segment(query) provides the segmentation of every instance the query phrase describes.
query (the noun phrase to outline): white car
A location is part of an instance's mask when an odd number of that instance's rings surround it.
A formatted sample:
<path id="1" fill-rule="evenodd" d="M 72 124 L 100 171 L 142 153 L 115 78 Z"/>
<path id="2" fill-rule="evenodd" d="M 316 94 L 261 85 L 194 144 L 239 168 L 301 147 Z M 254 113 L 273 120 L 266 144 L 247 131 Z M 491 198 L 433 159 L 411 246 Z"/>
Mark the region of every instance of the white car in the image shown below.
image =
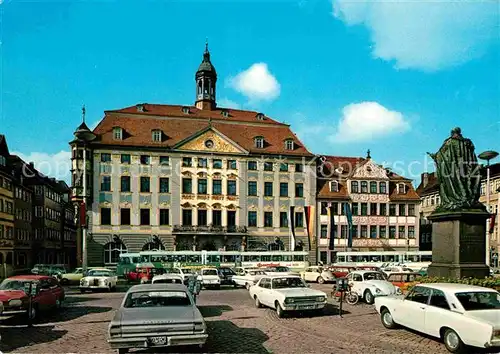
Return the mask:
<path id="1" fill-rule="evenodd" d="M 413 273 L 414 271 L 414 270 L 405 266 L 389 266 L 391 267 L 381 268 L 381 271 L 387 275 L 388 276 L 393 273 Z"/>
<path id="2" fill-rule="evenodd" d="M 168 274 L 179 275 L 181 278 L 182 276 L 183 281 L 186 280 L 186 277 L 195 274 L 195 271 L 193 269 L 189 268 L 184 268 L 174 267 L 172 268 L 167 268 L 163 271 L 166 272 L 163 274 Z"/>
<path id="3" fill-rule="evenodd" d="M 374 271 L 366 271 L 356 270 L 347 275 L 348 282 L 351 287 L 351 291 L 354 292 L 368 304 L 373 304 L 376 297 L 401 294 L 403 293 L 400 288 L 387 281 L 386 277 L 382 272 Z"/>
<path id="4" fill-rule="evenodd" d="M 238 268 L 240 269 L 236 269 L 236 275 L 233 276 L 232 279 L 235 286 L 241 286 L 249 289 L 252 285 L 256 284 L 261 277 L 266 275 L 263 270 L 251 268 L 249 269 Z"/>
<path id="5" fill-rule="evenodd" d="M 322 311 L 326 305 L 327 295 L 322 291 L 311 289 L 300 276 L 281 275 L 273 275 L 271 276 L 265 276 L 261 277 L 257 284 L 250 287 L 249 294 L 255 302 L 255 306 L 259 308 L 265 306 L 275 309 L 279 318 L 283 317 L 287 312 L 298 311 Z"/>
<path id="6" fill-rule="evenodd" d="M 106 269 L 90 269 L 80 281 L 80 290 L 83 294 L 86 291 L 98 290 L 102 290 L 115 291 L 118 279 L 117 275 L 112 270 Z"/>
<path id="7" fill-rule="evenodd" d="M 199 273 L 198 278 L 204 288 L 213 288 L 220 289 L 221 284 L 221 280 L 219 276 L 218 272 L 216 268 L 202 268 Z"/>
<path id="8" fill-rule="evenodd" d="M 157 275 L 152 278 L 152 284 L 167 283 L 176 283 L 183 284 L 184 282 L 184 278 L 179 274 L 160 274 L 162 275 Z"/>
<path id="9" fill-rule="evenodd" d="M 267 267 L 259 268 L 267 275 L 299 275 L 299 273 L 291 271 L 290 268 L 283 266 L 275 266 L 273 267 L 269 266 L 271 267 Z"/>
<path id="10" fill-rule="evenodd" d="M 440 283 L 416 285 L 406 296 L 376 298 L 375 303 L 376 310 L 381 316 L 382 324 L 387 328 L 391 329 L 401 325 L 411 329 L 443 340 L 446 347 L 451 353 L 468 352 L 475 352 L 465 347 L 469 346 L 483 348 L 500 347 L 500 293 L 492 289 L 462 284 Z"/>
<path id="11" fill-rule="evenodd" d="M 336 278 L 332 272 L 320 266 L 312 266 L 307 268 L 302 272 L 300 274 L 303 279 L 307 282 L 316 282 L 322 284 L 326 282 L 333 282 Z"/>

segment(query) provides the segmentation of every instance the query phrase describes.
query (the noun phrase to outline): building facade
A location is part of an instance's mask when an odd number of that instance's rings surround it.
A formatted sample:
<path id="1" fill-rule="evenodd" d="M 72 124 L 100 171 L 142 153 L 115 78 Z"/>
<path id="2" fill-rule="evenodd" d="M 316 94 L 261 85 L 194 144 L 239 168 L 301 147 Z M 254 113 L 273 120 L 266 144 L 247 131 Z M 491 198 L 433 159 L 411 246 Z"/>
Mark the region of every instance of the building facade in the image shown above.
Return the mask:
<path id="1" fill-rule="evenodd" d="M 31 255 L 32 251 L 32 243 L 33 201 L 33 189 L 26 183 L 26 179 L 14 169 L 15 177 L 13 185 L 14 187 L 14 202 L 15 216 L 14 227 L 15 239 L 14 246 L 15 250 L 14 257 L 14 265 L 17 270 L 24 270 L 28 271 L 30 264 L 33 264 Z"/>
<path id="2" fill-rule="evenodd" d="M 10 274 L 14 266 L 14 214 L 15 216 L 14 202 L 13 181 L 12 170 L 8 164 L 9 152 L 5 136 L 0 135 L 0 277 L 5 277 L 5 274 Z"/>
<path id="3" fill-rule="evenodd" d="M 432 248 L 432 227 L 430 221 L 426 218 L 440 205 L 439 186 L 437 178 L 434 172 L 432 173 L 422 173 L 420 184 L 417 189 L 420 199 L 420 214 L 423 248 Z M 498 268 L 498 259 L 500 243 L 499 211 L 500 209 L 500 163 L 490 165 L 490 186 L 489 211 L 494 217 L 488 221 L 487 226 L 489 236 L 490 252 L 490 264 Z M 487 205 L 486 170 L 483 168 L 480 195 L 480 202 Z"/>
<path id="4" fill-rule="evenodd" d="M 317 189 L 318 259 L 325 264 L 334 262 L 336 251 L 410 251 L 417 250 L 418 245 L 419 225 L 418 219 L 419 211 L 419 198 L 414 189 L 410 180 L 396 174 L 372 161 L 369 151 L 366 158 L 331 156 L 324 156 L 319 159 Z M 352 213 L 352 248 L 348 247 L 348 221 L 344 204 L 348 204 Z M 330 209 L 333 213 L 334 219 L 333 231 L 330 219 Z"/>
<path id="5" fill-rule="evenodd" d="M 86 145 L 87 189 L 89 216 L 89 264 L 117 264 L 119 253 L 158 249 L 173 250 L 234 250 L 307 249 L 304 212 L 305 206 L 315 205 L 316 185 L 314 155 L 310 153 L 287 125 L 276 121 L 259 112 L 220 108 L 216 104 L 216 87 L 217 75 L 210 58 L 210 53 L 206 50 L 195 77 L 196 99 L 194 106 L 143 104 L 107 112 L 94 131 L 95 139 Z M 73 197 L 78 198 L 83 192 L 83 158 L 84 144 L 78 138 L 71 143 L 73 162 Z M 290 206 L 295 210 L 291 221 L 295 224 L 296 244 L 289 243 Z M 83 123 L 78 131 L 89 129 Z"/>

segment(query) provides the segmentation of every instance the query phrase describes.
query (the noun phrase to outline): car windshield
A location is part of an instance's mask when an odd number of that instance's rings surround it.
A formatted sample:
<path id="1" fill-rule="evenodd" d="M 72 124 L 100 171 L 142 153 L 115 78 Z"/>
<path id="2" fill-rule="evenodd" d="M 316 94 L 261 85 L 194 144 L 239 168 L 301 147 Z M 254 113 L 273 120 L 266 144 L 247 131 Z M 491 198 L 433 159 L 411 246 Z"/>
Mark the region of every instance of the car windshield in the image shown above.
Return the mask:
<path id="1" fill-rule="evenodd" d="M 104 270 L 91 270 L 87 272 L 87 276 L 89 276 L 100 277 L 98 276 L 108 277 L 112 276 L 112 272 Z"/>
<path id="2" fill-rule="evenodd" d="M 370 280 L 386 280 L 383 275 L 382 273 L 378 272 L 371 272 L 363 274 L 363 277 L 365 281 Z"/>
<path id="3" fill-rule="evenodd" d="M 202 270 L 202 275 L 218 275 L 217 270 L 215 269 L 204 269 L 206 270 Z"/>
<path id="4" fill-rule="evenodd" d="M 302 279 L 298 277 L 285 277 L 281 278 L 278 278 L 272 279 L 272 289 L 291 288 L 304 288 L 307 286 L 306 285 Z"/>
<path id="5" fill-rule="evenodd" d="M 220 268 L 219 271 L 224 274 L 227 275 L 234 275 L 235 273 L 232 269 L 228 268 Z"/>
<path id="6" fill-rule="evenodd" d="M 23 292 L 25 288 L 25 284 L 33 283 L 33 281 L 22 279 L 17 279 L 15 280 L 11 279 L 5 279 L 0 285 L 0 290 L 23 290 Z"/>
<path id="7" fill-rule="evenodd" d="M 457 298 L 460 302 L 466 311 L 487 310 L 500 309 L 500 295 L 498 292 L 488 291 L 483 292 L 461 292 L 455 294 Z"/>
<path id="8" fill-rule="evenodd" d="M 135 308 L 158 307 L 187 306 L 191 306 L 191 301 L 188 295 L 183 291 L 145 291 L 141 292 L 133 292 L 128 295 L 124 305 L 125 308 Z"/>
<path id="9" fill-rule="evenodd" d="M 179 278 L 166 278 L 162 279 L 156 279 L 152 282 L 155 284 L 160 283 L 177 283 L 181 284 L 183 283 L 181 279 Z"/>

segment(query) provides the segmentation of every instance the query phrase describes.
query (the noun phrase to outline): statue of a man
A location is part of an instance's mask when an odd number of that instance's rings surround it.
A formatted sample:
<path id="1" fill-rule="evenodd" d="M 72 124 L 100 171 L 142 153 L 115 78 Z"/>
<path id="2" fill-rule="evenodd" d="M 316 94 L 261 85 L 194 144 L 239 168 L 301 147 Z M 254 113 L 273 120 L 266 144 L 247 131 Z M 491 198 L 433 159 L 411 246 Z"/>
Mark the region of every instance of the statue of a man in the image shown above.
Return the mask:
<path id="1" fill-rule="evenodd" d="M 481 177 L 481 167 L 478 162 L 475 152 L 475 148 L 471 140 L 462 136 L 460 128 L 456 127 L 451 132 L 451 136 L 445 140 L 438 152 L 434 154 L 428 153 L 433 159 L 436 165 L 436 172 L 440 189 L 441 204 L 436 211 L 453 211 L 471 209 L 479 209 L 484 210 L 484 205 L 479 202 Z"/>

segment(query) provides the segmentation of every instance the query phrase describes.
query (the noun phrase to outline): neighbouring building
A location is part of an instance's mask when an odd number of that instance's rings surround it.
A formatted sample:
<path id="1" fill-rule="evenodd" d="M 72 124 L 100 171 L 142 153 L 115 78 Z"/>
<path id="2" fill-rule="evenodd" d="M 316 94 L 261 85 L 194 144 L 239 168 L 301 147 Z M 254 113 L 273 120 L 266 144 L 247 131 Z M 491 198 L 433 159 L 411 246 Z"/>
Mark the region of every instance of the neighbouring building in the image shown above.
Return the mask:
<path id="1" fill-rule="evenodd" d="M 287 125 L 258 112 L 218 107 L 216 103 L 216 87 L 217 75 L 207 48 L 195 76 L 196 100 L 194 106 L 151 104 L 145 103 L 116 110 L 106 111 L 102 120 L 94 130 L 95 139 L 86 146 L 88 207 L 91 211 L 89 219 L 89 265 L 117 263 L 119 253 L 158 249 L 173 250 L 251 250 L 290 249 L 289 236 L 289 213 L 293 205 L 296 237 L 295 249 L 307 249 L 304 208 L 315 204 L 316 195 L 315 158 Z M 83 194 L 83 142 L 77 138 L 70 143 L 73 157 L 73 197 L 76 202 Z M 89 131 L 84 122 L 77 132 Z M 316 254 L 313 249 L 311 256 L 314 263 Z"/>
<path id="2" fill-rule="evenodd" d="M 334 261 L 336 251 L 348 251 L 348 222 L 345 213 L 345 203 L 349 204 L 352 215 L 352 235 L 353 239 L 351 251 L 414 251 L 418 249 L 419 224 L 418 220 L 420 200 L 412 185 L 412 181 L 396 174 L 374 162 L 369 151 L 366 158 L 356 157 L 326 156 L 320 157 L 318 169 L 317 192 L 318 228 L 317 232 L 319 260 L 326 264 Z M 333 206 L 334 228 L 332 233 L 328 209 Z M 333 243 L 330 239 L 331 233 L 334 237 Z"/>
<path id="3" fill-rule="evenodd" d="M 6 140 L 4 135 L 0 135 L 0 277 L 5 277 L 6 274 L 11 274 L 14 264 L 14 204 L 13 181 L 12 170 L 7 162 L 10 155 Z"/>
<path id="4" fill-rule="evenodd" d="M 21 171 L 13 168 L 15 178 L 13 182 L 14 190 L 14 200 L 15 218 L 14 227 L 15 239 L 14 246 L 15 250 L 14 255 L 14 265 L 16 270 L 23 271 L 21 270 L 27 271 L 32 263 L 31 253 L 32 255 L 33 237 L 32 227 L 33 215 L 33 191 L 31 186 L 29 186 Z M 8 159 L 12 162 L 12 157 Z"/>
<path id="5" fill-rule="evenodd" d="M 420 197 L 420 214 L 422 250 L 432 250 L 432 227 L 431 222 L 426 218 L 440 205 L 439 186 L 437 178 L 434 172 L 430 173 L 424 172 L 421 176 L 421 181 L 416 190 Z M 498 267 L 498 259 L 500 243 L 499 211 L 500 207 L 500 163 L 490 164 L 490 191 L 489 210 L 494 216 L 488 223 L 488 231 L 490 239 L 490 255 L 491 257 L 490 264 Z M 482 169 L 482 180 L 480 192 L 480 200 L 483 204 L 487 205 L 486 184 L 486 169 Z"/>

